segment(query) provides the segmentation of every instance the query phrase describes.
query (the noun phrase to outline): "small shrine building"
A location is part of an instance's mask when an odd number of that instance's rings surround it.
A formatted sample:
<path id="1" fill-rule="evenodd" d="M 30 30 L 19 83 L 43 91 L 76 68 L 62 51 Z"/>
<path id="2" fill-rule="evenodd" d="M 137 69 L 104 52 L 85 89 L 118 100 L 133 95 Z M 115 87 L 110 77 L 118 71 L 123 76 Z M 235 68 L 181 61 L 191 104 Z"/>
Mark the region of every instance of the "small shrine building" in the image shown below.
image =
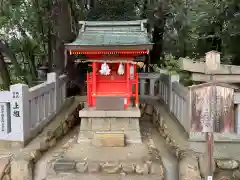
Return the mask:
<path id="1" fill-rule="evenodd" d="M 122 119 L 131 118 L 135 119 L 134 122 L 138 126 L 136 130 L 139 129 L 138 123 L 140 115 L 140 111 L 138 107 L 138 76 L 136 63 L 143 60 L 152 48 L 152 44 L 148 36 L 146 28 L 145 29 L 146 20 L 138 20 L 136 21 L 83 21 L 79 22 L 80 26 L 79 34 L 75 41 L 65 45 L 67 51 L 71 54 L 76 54 L 86 62 L 90 62 L 89 67 L 89 71 L 87 74 L 87 107 L 81 111 L 79 114 L 83 121 L 91 121 L 92 127 L 97 120 L 99 124 L 99 118 L 105 121 L 109 118 L 109 121 L 114 118 L 116 118 L 120 127 Z M 91 130 L 91 137 L 85 137 L 85 139 L 93 139 L 94 134 L 104 130 L 100 129 L 93 130 L 93 126 Z M 111 128 L 106 128 L 104 132 L 113 132 Z M 84 127 L 80 126 L 80 134 Z M 119 130 L 115 128 L 114 132 L 121 132 Z M 79 135 L 80 139 L 84 139 L 81 135 Z M 134 102 L 130 100 L 134 98 Z M 129 140 L 129 136 L 125 134 Z M 125 127 L 124 131 L 128 129 Z M 103 113 L 107 111 L 109 113 Z"/>

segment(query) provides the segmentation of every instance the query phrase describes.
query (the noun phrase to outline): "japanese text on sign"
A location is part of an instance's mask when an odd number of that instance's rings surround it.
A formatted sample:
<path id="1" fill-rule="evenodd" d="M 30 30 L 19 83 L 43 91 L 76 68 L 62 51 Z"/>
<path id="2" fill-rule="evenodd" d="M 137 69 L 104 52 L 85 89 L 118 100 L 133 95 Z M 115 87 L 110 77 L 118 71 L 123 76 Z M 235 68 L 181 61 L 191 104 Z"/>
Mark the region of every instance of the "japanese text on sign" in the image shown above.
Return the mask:
<path id="1" fill-rule="evenodd" d="M 19 106 L 17 102 L 15 102 L 13 108 L 13 116 L 18 117 L 20 117 Z"/>
<path id="2" fill-rule="evenodd" d="M 20 117 L 19 105 L 18 102 L 14 102 L 14 104 L 12 108 L 13 108 L 13 116 L 16 117 Z M 13 92 L 13 98 L 15 99 L 19 99 L 20 97 L 19 92 Z"/>
<path id="3" fill-rule="evenodd" d="M 13 92 L 13 97 L 14 99 L 18 99 L 19 97 L 19 92 Z"/>
<path id="4" fill-rule="evenodd" d="M 0 119 L 1 117 L 1 131 L 4 132 L 5 123 L 4 118 L 5 118 L 4 115 L 4 111 L 5 111 L 4 107 L 5 109 L 4 105 L 1 105 L 0 109 L 1 115 Z"/>

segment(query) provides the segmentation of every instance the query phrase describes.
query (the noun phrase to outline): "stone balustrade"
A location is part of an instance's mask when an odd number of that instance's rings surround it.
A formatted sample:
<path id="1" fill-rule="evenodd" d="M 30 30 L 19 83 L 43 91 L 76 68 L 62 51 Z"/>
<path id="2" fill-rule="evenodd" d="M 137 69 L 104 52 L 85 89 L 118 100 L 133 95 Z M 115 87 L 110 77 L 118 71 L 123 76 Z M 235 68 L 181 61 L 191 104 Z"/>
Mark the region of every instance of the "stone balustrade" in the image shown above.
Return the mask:
<path id="1" fill-rule="evenodd" d="M 0 130 L 0 140 L 5 141 L 9 141 L 16 142 L 22 146 L 23 146 L 27 143 L 33 138 L 42 130 L 45 125 L 49 123 L 52 118 L 56 115 L 64 104 L 66 99 L 66 75 L 57 76 L 56 73 L 49 73 L 47 76 L 47 81 L 35 86 L 30 88 L 24 84 L 15 84 L 11 86 L 9 91 L 1 91 L 0 94 Z"/>

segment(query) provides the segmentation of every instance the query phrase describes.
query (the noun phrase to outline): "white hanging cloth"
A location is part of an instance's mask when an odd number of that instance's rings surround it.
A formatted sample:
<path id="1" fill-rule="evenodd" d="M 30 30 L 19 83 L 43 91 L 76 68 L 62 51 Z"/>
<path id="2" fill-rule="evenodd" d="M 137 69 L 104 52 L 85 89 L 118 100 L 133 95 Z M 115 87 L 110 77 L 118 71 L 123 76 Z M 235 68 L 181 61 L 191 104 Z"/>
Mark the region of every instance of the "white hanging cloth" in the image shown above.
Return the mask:
<path id="1" fill-rule="evenodd" d="M 111 71 L 109 67 L 105 61 L 101 66 L 101 68 L 99 72 L 102 74 L 100 75 L 110 75 L 110 71 Z"/>
<path id="2" fill-rule="evenodd" d="M 120 63 L 118 69 L 118 74 L 120 75 L 124 75 L 124 67 L 122 63 Z"/>

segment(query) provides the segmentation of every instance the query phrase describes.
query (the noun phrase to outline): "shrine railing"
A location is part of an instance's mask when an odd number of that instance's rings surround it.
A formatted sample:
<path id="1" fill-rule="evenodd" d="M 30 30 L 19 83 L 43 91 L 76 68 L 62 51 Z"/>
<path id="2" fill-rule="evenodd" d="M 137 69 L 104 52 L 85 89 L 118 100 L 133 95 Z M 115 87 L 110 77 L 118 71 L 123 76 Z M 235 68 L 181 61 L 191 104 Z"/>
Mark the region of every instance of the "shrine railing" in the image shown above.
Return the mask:
<path id="1" fill-rule="evenodd" d="M 56 73 L 49 73 L 47 77 L 47 81 L 43 83 L 30 88 L 26 85 L 22 84 L 16 84 L 11 86 L 9 91 L 0 91 L 0 140 L 24 142 L 30 139 L 35 137 L 41 130 L 59 111 L 65 102 L 66 98 L 66 75 L 57 76 Z"/>
<path id="2" fill-rule="evenodd" d="M 183 85 L 179 83 L 179 76 L 177 75 L 168 75 L 168 72 L 165 70 L 160 70 L 160 73 L 139 73 L 139 81 L 140 85 L 139 86 L 140 98 L 143 99 L 151 99 L 160 100 L 165 104 L 167 109 L 168 109 L 170 114 L 174 116 L 187 132 L 189 132 L 190 123 L 190 119 L 188 117 L 188 105 L 189 107 L 188 100 L 189 102 L 188 95 L 188 88 L 184 87 Z"/>
<path id="3" fill-rule="evenodd" d="M 197 141 L 204 141 L 205 139 L 204 133 L 198 130 L 193 131 L 192 127 L 196 125 L 197 127 L 201 121 L 201 117 L 193 113 L 200 112 L 208 109 L 203 107 L 208 105 L 211 100 L 204 102 L 206 98 L 211 98 L 211 91 L 208 89 L 212 86 L 207 84 L 209 83 L 187 87 L 185 87 L 179 83 L 179 75 L 169 75 L 169 73 L 165 71 L 160 71 L 160 73 L 139 73 L 139 85 L 140 99 L 151 99 L 158 100 L 162 101 L 171 116 L 178 121 L 178 122 L 184 129 L 187 133 L 190 140 Z M 215 114 L 222 114 L 216 119 L 220 119 L 220 125 L 221 130 L 214 133 L 215 139 L 217 141 L 240 141 L 240 92 L 235 92 L 230 85 L 221 83 L 217 86 L 218 95 L 216 104 L 218 112 Z M 191 92 L 195 91 L 197 89 L 195 97 L 191 97 Z M 233 100 L 234 105 L 230 105 Z"/>

